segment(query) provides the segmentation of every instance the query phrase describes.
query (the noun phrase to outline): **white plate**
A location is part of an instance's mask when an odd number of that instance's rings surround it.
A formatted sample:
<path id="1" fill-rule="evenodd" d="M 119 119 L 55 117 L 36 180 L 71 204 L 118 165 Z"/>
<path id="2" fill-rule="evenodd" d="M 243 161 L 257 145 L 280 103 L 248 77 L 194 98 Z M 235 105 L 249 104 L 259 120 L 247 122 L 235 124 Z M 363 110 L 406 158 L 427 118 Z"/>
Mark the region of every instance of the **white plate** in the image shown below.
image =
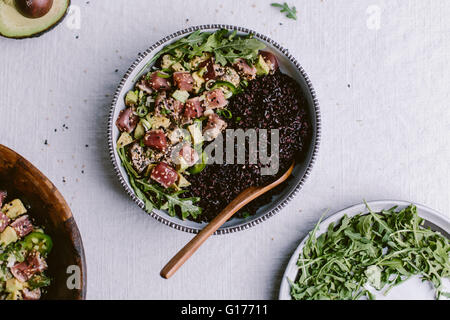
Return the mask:
<path id="1" fill-rule="evenodd" d="M 377 300 L 389 299 L 390 300 L 410 300 L 435 299 L 435 291 L 431 284 L 427 282 L 422 282 L 419 277 L 415 277 L 392 289 L 387 296 L 375 290 L 371 291 L 375 296 Z M 430 227 L 432 230 L 439 231 L 444 235 L 449 237 L 450 231 L 450 220 L 434 210 L 422 205 L 413 203 L 417 208 L 418 214 L 426 220 L 426 225 Z M 301 252 L 308 237 L 307 235 L 300 244 L 292 256 L 287 267 L 282 279 L 279 296 L 279 300 L 291 300 L 289 279 L 292 280 L 296 279 L 298 273 L 298 269 L 296 264 Z M 366 204 L 362 203 L 342 210 L 332 215 L 321 223 L 317 232 L 317 237 L 326 231 L 330 223 L 339 221 L 345 214 L 350 217 L 354 216 L 362 212 L 367 212 Z M 395 206 L 402 208 L 409 206 L 410 202 L 391 200 L 384 200 L 382 201 L 376 201 L 368 202 L 369 207 L 375 212 L 379 212 L 385 209 L 389 209 Z M 448 291 L 450 287 L 450 281 L 443 279 L 444 291 Z"/>

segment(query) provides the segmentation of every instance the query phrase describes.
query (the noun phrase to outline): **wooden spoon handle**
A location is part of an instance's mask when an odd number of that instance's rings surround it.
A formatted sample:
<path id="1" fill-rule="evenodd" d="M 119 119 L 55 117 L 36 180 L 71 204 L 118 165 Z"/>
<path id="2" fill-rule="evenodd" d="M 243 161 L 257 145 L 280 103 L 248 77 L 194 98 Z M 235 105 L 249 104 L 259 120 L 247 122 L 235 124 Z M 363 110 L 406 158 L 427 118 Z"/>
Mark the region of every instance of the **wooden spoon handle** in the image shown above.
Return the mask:
<path id="1" fill-rule="evenodd" d="M 263 192 L 261 188 L 252 187 L 245 190 L 238 196 L 215 218 L 202 230 L 188 243 L 170 260 L 162 270 L 160 274 L 162 277 L 168 279 L 188 260 L 207 239 L 241 208 L 256 198 Z"/>

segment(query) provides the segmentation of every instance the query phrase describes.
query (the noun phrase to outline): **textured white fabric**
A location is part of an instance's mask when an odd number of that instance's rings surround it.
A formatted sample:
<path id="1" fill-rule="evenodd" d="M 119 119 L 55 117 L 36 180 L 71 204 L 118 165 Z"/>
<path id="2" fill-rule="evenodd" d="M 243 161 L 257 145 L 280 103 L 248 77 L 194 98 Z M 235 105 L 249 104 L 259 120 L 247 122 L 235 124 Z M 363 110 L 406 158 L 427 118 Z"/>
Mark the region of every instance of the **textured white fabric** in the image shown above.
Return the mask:
<path id="1" fill-rule="evenodd" d="M 88 298 L 142 299 L 146 298 L 245 299 L 276 298 L 282 273 L 291 253 L 327 208 L 333 212 L 363 200 L 400 199 L 422 203 L 450 216 L 449 168 L 450 164 L 450 65 L 450 2 L 446 0 L 421 1 L 341 0 L 287 1 L 298 6 L 298 21 L 289 20 L 269 5 L 272 0 L 210 1 L 206 0 L 148 1 L 143 0 L 85 1 L 72 0 L 77 7 L 63 24 L 40 38 L 19 41 L 0 38 L 0 142 L 12 148 L 30 160 L 52 180 L 70 203 L 84 240 L 88 267 Z M 159 278 L 159 271 L 174 253 L 193 236 L 169 228 L 146 216 L 126 195 L 113 173 L 107 150 L 106 123 L 112 96 L 122 76 L 140 53 L 160 38 L 188 26 L 206 23 L 224 23 L 244 26 L 270 36 L 296 56 L 310 76 L 320 100 L 323 123 L 323 134 L 317 162 L 304 188 L 292 203 L 275 217 L 249 231 L 211 238 L 188 263 L 170 280 Z M 77 11 L 81 17 L 80 29 L 75 31 Z"/>

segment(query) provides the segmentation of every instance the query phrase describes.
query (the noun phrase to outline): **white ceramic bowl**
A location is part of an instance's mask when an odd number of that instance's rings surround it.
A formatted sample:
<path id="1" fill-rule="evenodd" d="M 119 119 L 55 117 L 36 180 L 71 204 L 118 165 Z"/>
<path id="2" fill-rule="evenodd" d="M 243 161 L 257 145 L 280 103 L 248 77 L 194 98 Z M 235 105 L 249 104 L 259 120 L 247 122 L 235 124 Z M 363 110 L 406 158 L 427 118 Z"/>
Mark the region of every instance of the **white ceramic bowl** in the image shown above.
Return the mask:
<path id="1" fill-rule="evenodd" d="M 301 188 L 309 174 L 317 154 L 320 138 L 320 118 L 319 107 L 315 92 L 307 75 L 295 58 L 285 49 L 268 37 L 248 29 L 229 25 L 204 25 L 185 29 L 172 34 L 154 44 L 137 59 L 129 69 L 123 78 L 115 94 L 109 117 L 108 136 L 109 150 L 114 169 L 122 185 L 134 201 L 145 211 L 144 203 L 133 192 L 127 174 L 122 166 L 117 153 L 116 142 L 119 136 L 119 132 L 115 125 L 115 121 L 120 111 L 125 108 L 124 103 L 124 97 L 129 90 L 133 88 L 136 81 L 154 55 L 165 46 L 199 29 L 208 32 L 213 32 L 219 29 L 235 30 L 240 34 L 252 34 L 267 45 L 267 50 L 277 55 L 281 70 L 292 77 L 299 83 L 306 98 L 313 132 L 311 142 L 306 151 L 306 155 L 303 161 L 295 166 L 292 176 L 286 184 L 282 192 L 274 197 L 270 203 L 260 208 L 255 215 L 247 219 L 234 218 L 223 225 L 215 234 L 221 234 L 244 230 L 266 220 L 282 209 L 297 193 Z M 204 227 L 205 223 L 198 223 L 169 216 L 166 212 L 157 209 L 147 213 L 159 221 L 176 229 L 188 232 L 195 233 Z"/>

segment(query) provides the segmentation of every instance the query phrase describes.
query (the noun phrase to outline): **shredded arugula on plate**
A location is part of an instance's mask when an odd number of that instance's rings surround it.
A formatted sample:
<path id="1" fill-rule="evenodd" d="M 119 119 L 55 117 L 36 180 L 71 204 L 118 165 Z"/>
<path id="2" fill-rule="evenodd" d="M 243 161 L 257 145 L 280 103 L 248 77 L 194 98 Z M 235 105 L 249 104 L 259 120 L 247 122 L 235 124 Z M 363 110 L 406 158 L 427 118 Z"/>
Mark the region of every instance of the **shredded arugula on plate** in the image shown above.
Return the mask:
<path id="1" fill-rule="evenodd" d="M 170 54 L 176 57 L 180 61 L 189 60 L 197 56 L 201 56 L 206 52 L 214 54 L 216 62 L 224 66 L 228 63 L 234 63 L 237 58 L 241 58 L 253 61 L 257 59 L 259 51 L 266 47 L 262 42 L 252 37 L 252 35 L 244 36 L 238 36 L 236 31 L 232 32 L 225 29 L 221 29 L 213 33 L 205 32 L 198 30 L 188 36 L 177 41 L 165 47 L 154 56 L 149 62 L 146 67 L 152 64 L 164 54 Z"/>
<path id="2" fill-rule="evenodd" d="M 285 1 L 283 4 L 279 3 L 272 3 L 271 6 L 276 7 L 281 9 L 280 12 L 282 13 L 286 13 L 286 17 L 290 19 L 297 20 L 297 11 L 295 6 L 294 6 L 291 8 Z"/>
<path id="3" fill-rule="evenodd" d="M 170 194 L 160 187 L 147 181 L 135 171 L 126 154 L 125 148 L 118 149 L 118 153 L 124 167 L 128 173 L 130 183 L 137 197 L 145 203 L 145 210 L 150 213 L 155 207 L 159 209 L 168 211 L 169 215 L 174 216 L 177 214 L 177 208 L 179 208 L 182 218 L 185 219 L 191 216 L 195 219 L 199 215 L 202 213 L 202 208 L 195 205 L 200 199 L 196 197 L 186 198 L 181 198 L 178 196 L 185 191 L 177 191 Z M 142 185 L 142 190 L 136 185 L 138 184 Z"/>
<path id="4" fill-rule="evenodd" d="M 396 207 L 377 213 L 372 212 L 368 206 L 369 214 L 360 214 L 353 217 L 344 216 L 337 224 L 331 223 L 326 232 L 316 237 L 320 222 L 314 228 L 304 246 L 297 263 L 299 270 L 297 279 L 291 283 L 291 295 L 294 300 L 311 300 L 322 299 L 341 300 L 358 299 L 364 296 L 370 299 L 374 299 L 373 295 L 368 289 L 372 287 L 386 294 L 395 286 L 407 280 L 412 276 L 419 275 L 423 281 L 430 281 L 436 290 L 436 299 L 442 296 L 450 297 L 450 293 L 442 292 L 441 279 L 450 277 L 450 264 L 449 260 L 450 248 L 449 240 L 438 233 L 423 227 L 424 220 L 417 213 L 417 208 L 413 205 L 398 211 Z"/>

